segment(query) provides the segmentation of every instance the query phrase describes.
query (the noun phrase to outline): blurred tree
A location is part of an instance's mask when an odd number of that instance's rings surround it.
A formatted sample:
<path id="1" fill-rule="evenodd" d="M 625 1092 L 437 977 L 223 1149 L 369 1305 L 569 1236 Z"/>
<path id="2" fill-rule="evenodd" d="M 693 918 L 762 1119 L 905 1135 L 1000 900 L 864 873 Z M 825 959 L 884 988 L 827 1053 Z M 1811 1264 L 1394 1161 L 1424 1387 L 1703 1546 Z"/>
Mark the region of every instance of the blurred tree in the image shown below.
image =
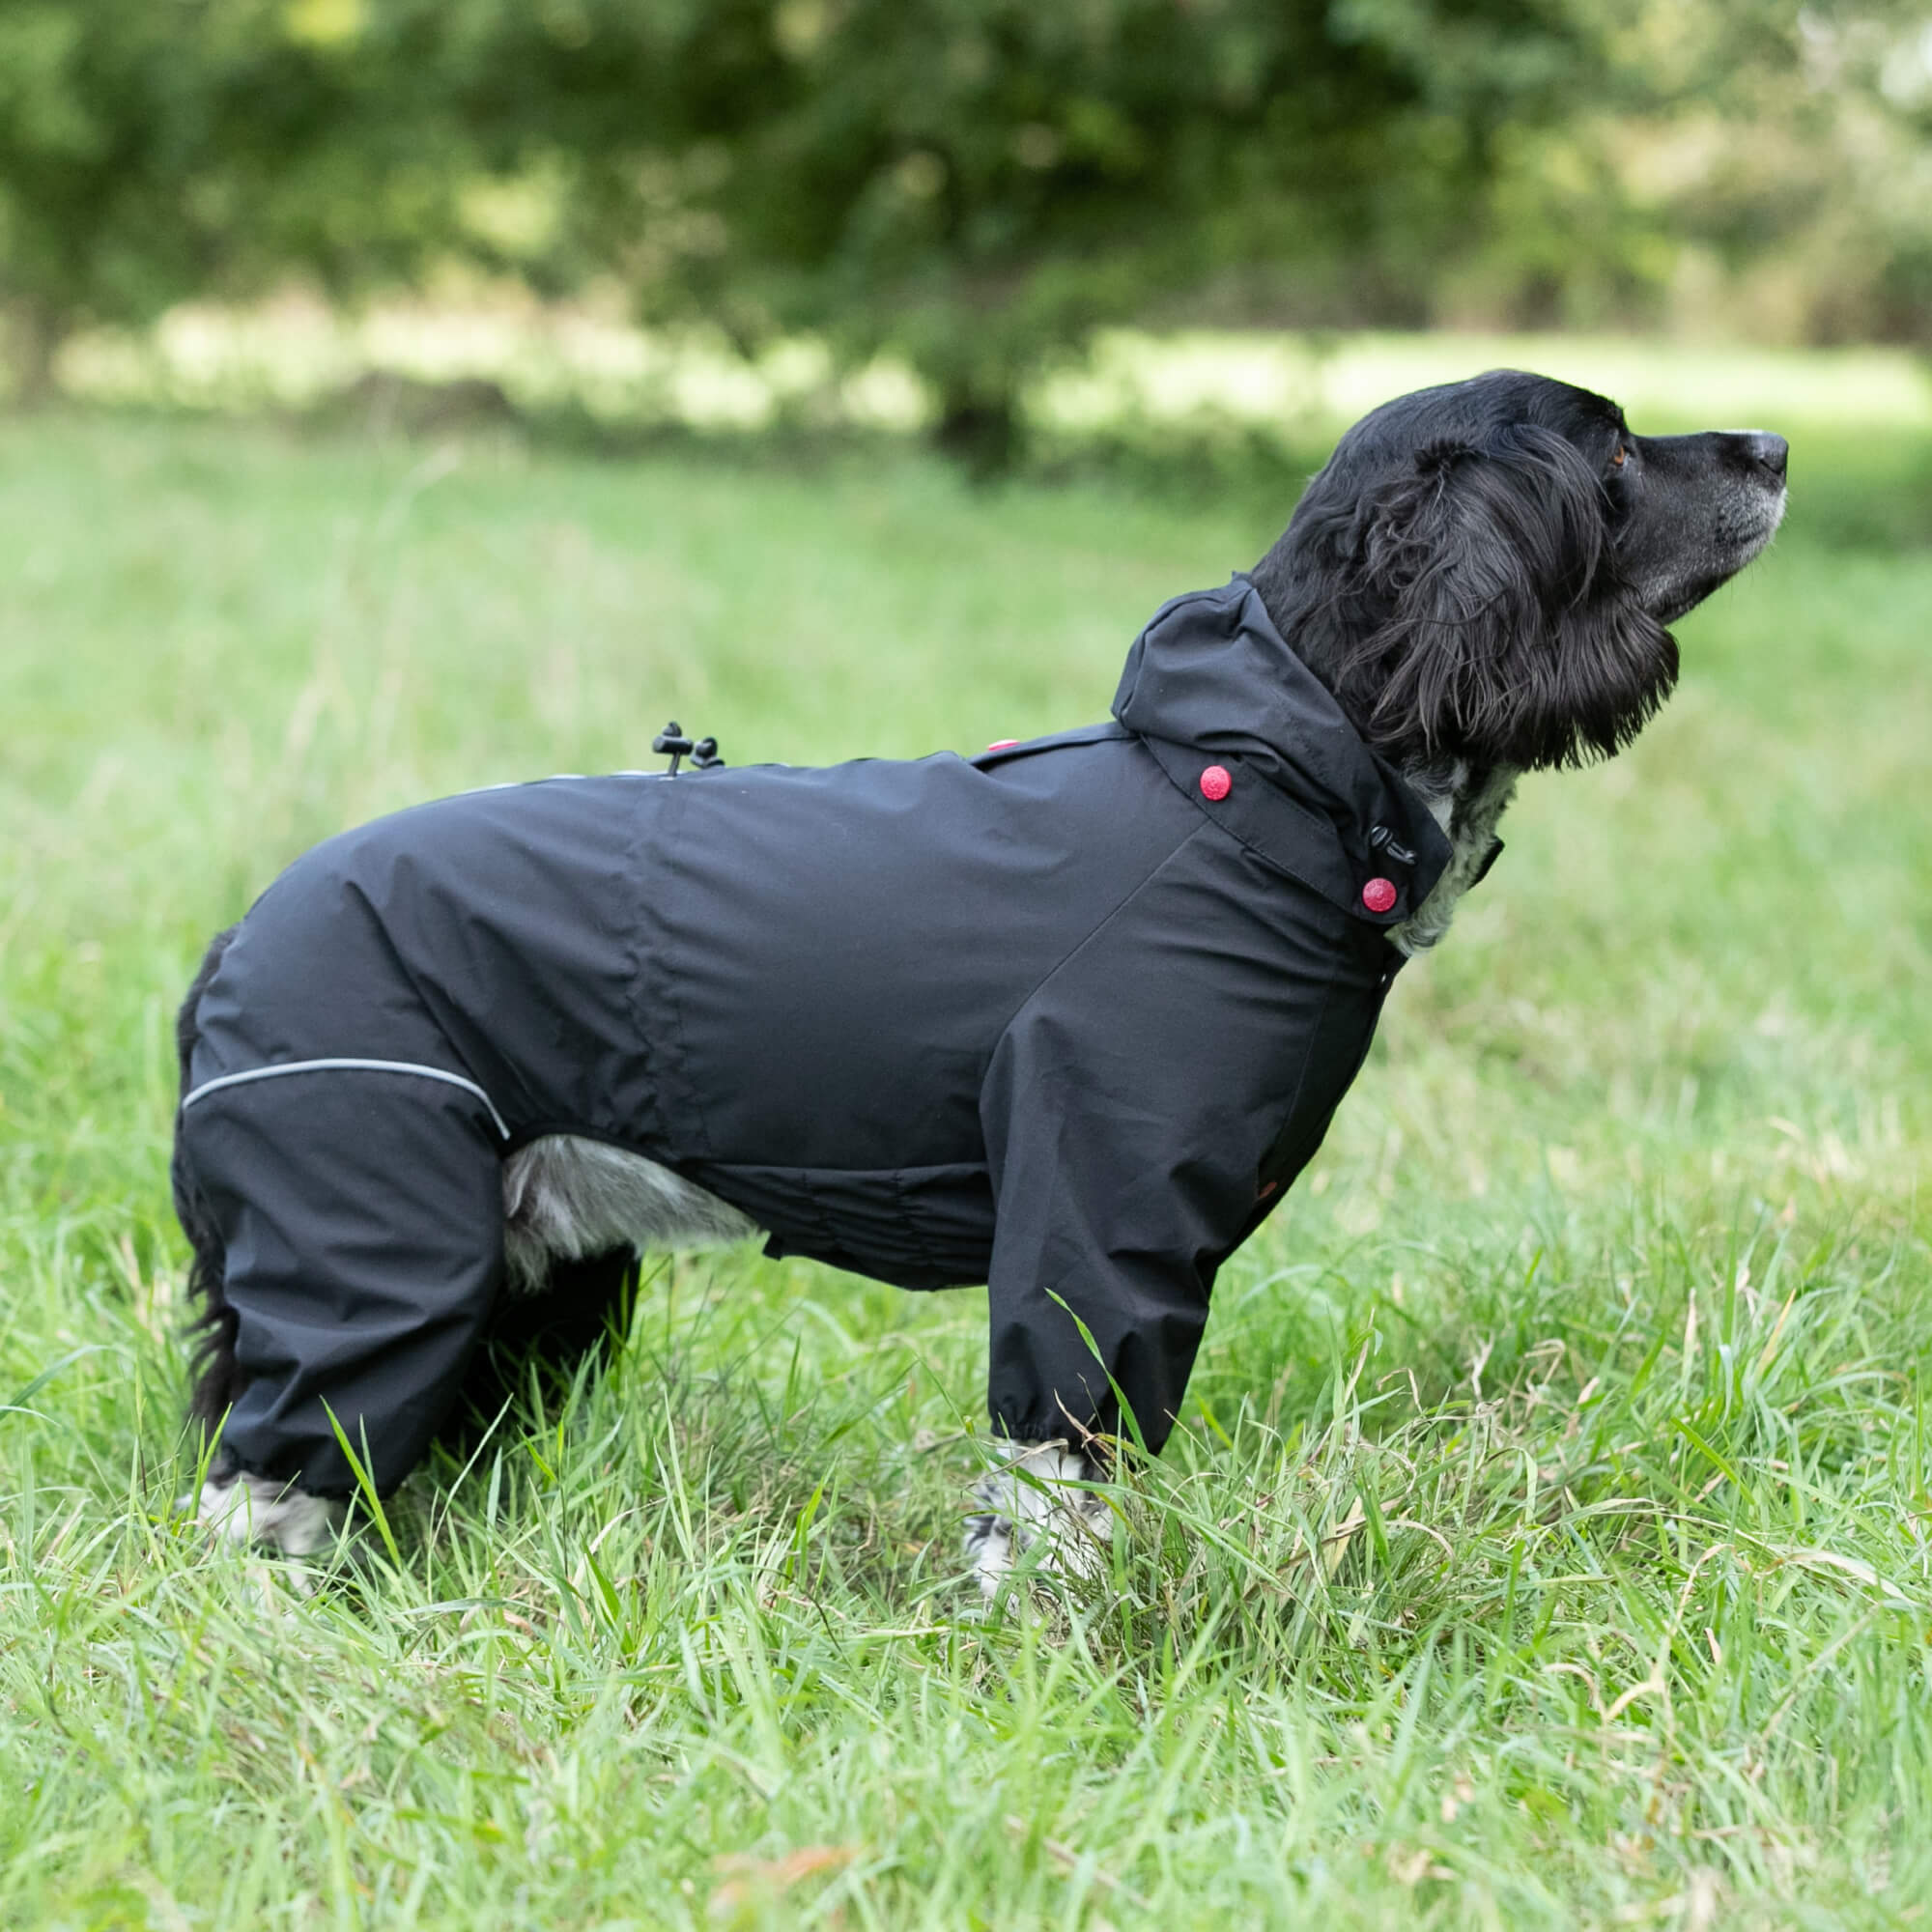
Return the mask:
<path id="1" fill-rule="evenodd" d="M 298 270 L 337 292 L 412 278 L 462 242 L 461 195 L 482 166 L 457 114 L 446 76 L 384 71 L 366 47 L 361 0 L 177 0 L 130 7 L 122 0 L 0 0 L 0 302 L 17 396 L 31 403 L 44 391 L 61 338 L 84 321 L 142 322 L 187 296 L 249 296 Z M 406 120 L 401 106 L 433 110 Z"/>
<path id="2" fill-rule="evenodd" d="M 1900 107 L 1918 71 L 1920 112 L 1932 101 L 1932 51 L 1916 0 L 372 0 L 361 36 L 370 73 L 405 87 L 385 117 L 484 163 L 457 209 L 464 250 L 554 292 L 614 280 L 643 320 L 704 317 L 749 353 L 791 329 L 818 334 L 850 365 L 888 348 L 908 358 L 939 399 L 938 440 L 979 468 L 1010 458 L 1024 382 L 1107 322 L 1252 315 L 1417 326 L 1458 315 L 1494 325 L 1634 320 L 1732 291 L 1731 326 L 1766 333 L 1901 332 L 1932 268 L 1921 139 L 1905 128 Z"/>
<path id="3" fill-rule="evenodd" d="M 0 288 L 22 334 L 31 385 L 62 330 L 83 317 L 136 320 L 188 292 L 241 293 L 292 267 L 338 291 L 418 275 L 446 255 L 511 270 L 550 293 L 614 278 L 646 319 L 703 315 L 749 350 L 790 328 L 817 330 L 849 361 L 894 347 L 935 386 L 943 442 L 986 467 L 1010 454 L 1019 383 L 1103 322 L 1178 304 L 1211 275 L 1321 260 L 1418 292 L 1457 241 L 1494 161 L 1499 128 L 1556 112 L 1603 64 L 1578 0 L 174 0 L 164 9 L 99 0 L 0 0 Z"/>
<path id="4" fill-rule="evenodd" d="M 793 329 L 817 333 L 848 366 L 892 348 L 932 384 L 941 441 L 982 469 L 1011 456 L 1023 382 L 1109 321 L 1247 316 L 1355 322 L 1631 320 L 1716 280 L 1747 293 L 1750 323 L 1800 334 L 1923 330 L 1932 257 L 1923 153 L 1932 116 L 1932 46 L 1914 0 L 0 0 L 0 298 L 31 390 L 64 329 L 86 318 L 136 322 L 186 294 L 243 295 L 298 271 L 338 295 L 423 279 L 453 259 L 516 275 L 545 295 L 615 285 L 643 321 L 703 318 L 750 353 Z"/>
<path id="5" fill-rule="evenodd" d="M 647 316 L 698 311 L 750 348 L 785 329 L 811 328 L 852 362 L 889 346 L 907 357 L 940 398 L 939 440 L 980 467 L 998 467 L 1012 451 L 1018 385 L 1047 358 L 1079 346 L 1096 325 L 1178 305 L 1214 274 L 1321 260 L 1418 287 L 1457 243 L 1494 164 L 1498 129 L 1555 113 L 1605 67 L 1589 9 L 1569 0 L 1337 0 L 1330 7 L 1254 0 L 550 0 L 538 7 L 412 3 L 372 14 L 370 27 L 420 51 L 403 67 L 446 71 L 437 41 L 463 44 L 460 121 L 488 139 L 502 175 L 551 198 L 556 219 L 526 230 L 524 270 L 559 286 L 596 271 L 619 277 Z"/>
<path id="6" fill-rule="evenodd" d="M 1921 0 L 1626 0 L 1604 43 L 1609 60 L 1599 86 L 1543 127 L 1505 128 L 1487 218 L 1435 287 L 1437 317 L 1499 325 L 1656 325 L 1773 341 L 1932 340 L 1932 18 Z"/>
<path id="7" fill-rule="evenodd" d="M 228 231 L 235 172 L 242 157 L 222 153 L 229 111 L 265 48 L 246 22 L 217 24 L 210 8 L 128 8 L 107 0 L 13 0 L 0 8 L 0 307 L 12 334 L 16 385 L 30 400 L 44 390 L 59 337 L 83 314 L 139 318 L 216 278 Z"/>
<path id="8" fill-rule="evenodd" d="M 162 35 L 136 22 L 116 49 L 103 6 L 29 4 L 0 10 L 0 285 L 19 385 L 32 397 L 45 389 L 53 347 L 69 317 L 95 287 L 112 289 L 117 306 L 142 308 L 181 286 L 179 277 L 160 287 L 151 240 L 158 213 L 173 223 L 175 208 L 156 209 L 143 168 L 129 163 L 141 151 L 176 146 L 185 106 L 168 67 L 155 57 L 165 48 Z M 183 269 L 191 274 L 191 248 L 180 248 Z"/>

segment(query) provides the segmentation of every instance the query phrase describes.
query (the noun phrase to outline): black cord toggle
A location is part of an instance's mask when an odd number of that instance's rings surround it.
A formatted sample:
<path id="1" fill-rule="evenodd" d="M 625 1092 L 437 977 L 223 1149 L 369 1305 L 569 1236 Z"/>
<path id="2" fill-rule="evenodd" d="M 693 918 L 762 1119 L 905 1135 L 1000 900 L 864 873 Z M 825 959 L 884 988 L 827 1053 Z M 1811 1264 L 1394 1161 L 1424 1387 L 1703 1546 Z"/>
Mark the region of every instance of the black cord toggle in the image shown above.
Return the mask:
<path id="1" fill-rule="evenodd" d="M 689 755 L 695 769 L 706 770 L 722 766 L 724 762 L 719 754 L 716 737 L 708 736 L 695 741 L 684 734 L 681 726 L 674 719 L 653 739 L 652 750 L 658 753 L 670 755 L 668 776 L 677 776 L 681 759 Z"/>
<path id="2" fill-rule="evenodd" d="M 1368 841 L 1372 848 L 1397 865 L 1413 867 L 1417 858 L 1415 852 L 1397 841 L 1391 829 L 1387 825 L 1378 823 L 1372 826 L 1368 833 Z"/>

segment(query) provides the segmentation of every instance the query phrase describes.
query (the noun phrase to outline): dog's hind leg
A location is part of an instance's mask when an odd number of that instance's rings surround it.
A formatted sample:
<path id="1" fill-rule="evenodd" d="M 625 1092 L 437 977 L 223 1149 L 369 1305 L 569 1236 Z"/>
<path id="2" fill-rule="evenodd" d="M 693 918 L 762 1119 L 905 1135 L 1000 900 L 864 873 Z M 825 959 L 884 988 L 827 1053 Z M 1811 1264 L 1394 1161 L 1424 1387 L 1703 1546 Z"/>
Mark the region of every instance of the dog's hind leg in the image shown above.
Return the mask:
<path id="1" fill-rule="evenodd" d="M 198 1520 L 226 1541 L 270 1546 L 292 1557 L 317 1554 L 332 1547 L 347 1520 L 348 1505 L 340 1500 L 310 1495 L 296 1487 L 232 1467 L 223 1472 L 211 1473 L 199 1496 Z"/>
<path id="2" fill-rule="evenodd" d="M 223 1304 L 233 1313 L 235 1391 L 222 1423 L 217 1476 L 203 1499 L 203 1516 L 228 1533 L 294 1548 L 335 1520 L 308 1505 L 346 1504 L 364 1485 L 386 1496 L 412 1468 L 450 1411 L 502 1277 L 501 1156 L 487 1102 L 444 1081 L 412 1076 L 407 1067 L 370 1071 L 320 1066 L 207 1089 L 182 1111 L 179 1153 L 221 1250 Z"/>

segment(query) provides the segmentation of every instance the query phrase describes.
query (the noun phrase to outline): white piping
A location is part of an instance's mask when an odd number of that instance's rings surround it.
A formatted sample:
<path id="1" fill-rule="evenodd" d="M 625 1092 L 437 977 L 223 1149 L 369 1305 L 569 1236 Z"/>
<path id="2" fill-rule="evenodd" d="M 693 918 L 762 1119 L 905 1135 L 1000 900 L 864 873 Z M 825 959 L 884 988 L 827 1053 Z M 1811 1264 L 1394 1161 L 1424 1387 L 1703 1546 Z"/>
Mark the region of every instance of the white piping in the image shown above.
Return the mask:
<path id="1" fill-rule="evenodd" d="M 266 1065 L 213 1078 L 187 1093 L 181 1104 L 184 1111 L 205 1096 L 216 1091 L 254 1081 L 303 1072 L 328 1070 L 362 1070 L 409 1074 L 446 1083 L 471 1094 L 483 1103 L 502 1139 L 509 1141 L 511 1132 L 487 1093 L 472 1081 L 443 1069 L 417 1064 L 360 1058 L 325 1058 Z"/>

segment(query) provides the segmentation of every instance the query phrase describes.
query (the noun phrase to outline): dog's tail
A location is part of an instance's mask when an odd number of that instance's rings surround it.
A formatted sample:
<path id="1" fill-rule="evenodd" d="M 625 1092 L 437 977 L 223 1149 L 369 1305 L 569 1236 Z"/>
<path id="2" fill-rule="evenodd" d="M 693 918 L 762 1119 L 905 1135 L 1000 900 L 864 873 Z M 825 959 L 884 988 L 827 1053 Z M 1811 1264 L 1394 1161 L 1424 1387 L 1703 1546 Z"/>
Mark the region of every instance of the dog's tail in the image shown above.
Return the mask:
<path id="1" fill-rule="evenodd" d="M 176 1212 L 193 1252 L 187 1293 L 201 1304 L 190 1322 L 192 1386 L 188 1406 L 189 1418 L 212 1434 L 247 1382 L 236 1360 L 237 1315 L 225 1297 L 225 1249 L 211 1208 L 196 1180 L 184 1148 L 181 1118 L 178 1114 L 170 1175 Z M 213 938 L 178 1013 L 176 1029 L 182 1096 L 187 1094 L 191 1055 L 199 1037 L 197 1011 L 201 1000 L 238 928 L 230 927 Z"/>

